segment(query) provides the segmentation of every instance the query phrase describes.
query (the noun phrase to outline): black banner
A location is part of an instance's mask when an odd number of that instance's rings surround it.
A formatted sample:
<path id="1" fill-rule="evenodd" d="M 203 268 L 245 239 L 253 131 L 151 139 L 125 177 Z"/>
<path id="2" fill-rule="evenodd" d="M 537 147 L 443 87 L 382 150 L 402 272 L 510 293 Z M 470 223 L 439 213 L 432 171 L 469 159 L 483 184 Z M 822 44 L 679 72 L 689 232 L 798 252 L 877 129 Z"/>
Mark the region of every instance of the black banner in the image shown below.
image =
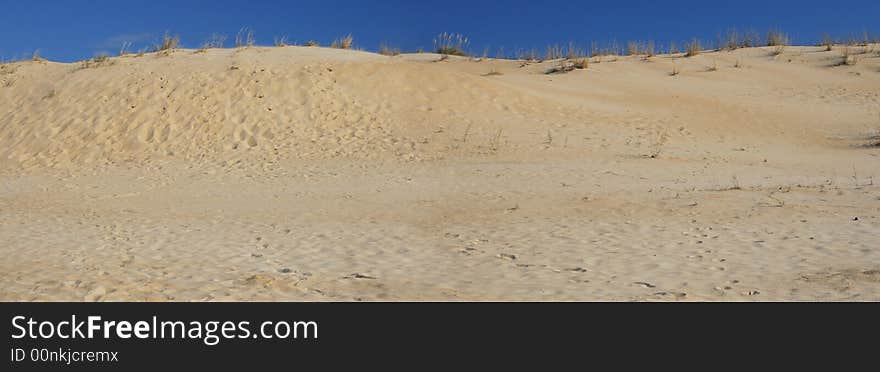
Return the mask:
<path id="1" fill-rule="evenodd" d="M 626 365 L 637 361 L 668 361 L 693 355 L 723 358 L 794 357 L 779 350 L 796 346 L 798 355 L 826 355 L 835 350 L 843 350 L 854 356 L 873 356 L 873 343 L 856 342 L 856 336 L 876 334 L 878 330 L 878 304 L 680 304 L 484 303 L 2 303 L 1 309 L 8 370 L 145 370 L 195 368 L 249 369 L 260 368 L 340 368 L 344 366 L 381 367 L 394 365 L 416 369 L 446 365 L 451 367 L 477 360 L 493 366 L 521 366 L 525 363 L 586 365 L 602 360 Z"/>

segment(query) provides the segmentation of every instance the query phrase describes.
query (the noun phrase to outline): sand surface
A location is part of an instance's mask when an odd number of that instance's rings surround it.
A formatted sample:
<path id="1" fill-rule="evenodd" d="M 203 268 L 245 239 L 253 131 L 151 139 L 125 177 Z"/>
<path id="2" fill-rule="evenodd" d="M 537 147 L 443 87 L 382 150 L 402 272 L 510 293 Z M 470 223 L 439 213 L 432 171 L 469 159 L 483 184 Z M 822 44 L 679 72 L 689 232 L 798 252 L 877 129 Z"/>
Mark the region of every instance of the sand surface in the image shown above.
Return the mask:
<path id="1" fill-rule="evenodd" d="M 114 58 L 92 65 L 28 61 L 0 66 L 0 300 L 44 301 L 407 300 L 473 301 L 494 300 L 730 301 L 811 300 L 879 301 L 880 295 L 880 60 L 880 46 L 858 47 L 857 64 L 842 64 L 841 48 L 790 47 L 777 57 L 767 47 L 705 53 L 691 58 L 594 57 L 588 68 L 564 74 L 543 74 L 559 62 L 528 63 L 413 54 L 390 57 L 357 51 L 302 47 L 189 50 Z"/>

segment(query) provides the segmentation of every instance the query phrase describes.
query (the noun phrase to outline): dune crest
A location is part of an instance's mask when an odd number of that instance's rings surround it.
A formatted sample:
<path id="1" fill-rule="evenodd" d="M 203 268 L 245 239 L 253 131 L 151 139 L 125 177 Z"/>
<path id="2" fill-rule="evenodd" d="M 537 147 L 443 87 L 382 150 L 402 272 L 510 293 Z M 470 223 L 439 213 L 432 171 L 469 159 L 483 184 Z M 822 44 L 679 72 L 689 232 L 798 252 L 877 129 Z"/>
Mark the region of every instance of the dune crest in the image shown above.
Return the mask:
<path id="1" fill-rule="evenodd" d="M 141 56 L 130 55 L 68 64 L 32 60 L 0 65 L 0 296 L 0 300 L 279 300 L 577 300 L 656 301 L 880 300 L 880 100 L 880 58 L 867 47 L 854 59 L 838 48 L 786 46 L 702 52 L 693 56 L 602 56 L 583 61 L 532 62 L 418 54 L 389 57 L 360 51 L 302 47 L 177 50 Z"/>

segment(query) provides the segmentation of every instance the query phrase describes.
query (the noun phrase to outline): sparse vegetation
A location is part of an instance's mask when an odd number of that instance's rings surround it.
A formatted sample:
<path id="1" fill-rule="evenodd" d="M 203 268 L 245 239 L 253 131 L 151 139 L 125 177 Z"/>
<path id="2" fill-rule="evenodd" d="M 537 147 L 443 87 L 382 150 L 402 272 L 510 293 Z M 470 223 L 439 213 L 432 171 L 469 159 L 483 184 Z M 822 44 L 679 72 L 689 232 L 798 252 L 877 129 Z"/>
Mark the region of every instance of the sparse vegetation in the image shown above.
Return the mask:
<path id="1" fill-rule="evenodd" d="M 563 49 L 557 44 L 552 45 L 548 45 L 545 53 L 544 60 L 554 60 L 563 58 Z"/>
<path id="2" fill-rule="evenodd" d="M 731 191 L 742 190 L 742 188 L 740 184 L 736 175 L 733 175 L 731 179 L 731 186 L 726 189 L 726 191 Z"/>
<path id="3" fill-rule="evenodd" d="M 528 50 L 522 49 L 518 49 L 515 54 L 517 60 L 526 61 L 535 61 L 539 60 L 538 54 L 535 49 Z"/>
<path id="4" fill-rule="evenodd" d="M 775 28 L 768 31 L 766 39 L 767 45 L 772 47 L 779 46 L 785 46 L 789 45 L 790 41 L 788 35 L 781 32 Z"/>
<path id="5" fill-rule="evenodd" d="M 824 33 L 823 39 L 820 45 L 825 47 L 825 51 L 832 51 L 834 44 L 834 42 L 830 35 L 826 33 L 825 35 Z"/>
<path id="6" fill-rule="evenodd" d="M 123 56 L 127 54 L 128 54 L 128 49 L 131 47 L 132 43 L 127 41 L 125 42 L 123 42 L 119 50 L 118 55 L 119 56 Z"/>
<path id="7" fill-rule="evenodd" d="M 776 56 L 782 55 L 785 51 L 787 46 L 782 44 L 778 45 L 775 45 L 771 51 L 771 55 L 775 57 Z"/>
<path id="8" fill-rule="evenodd" d="M 113 65 L 116 62 L 111 59 L 107 53 L 100 52 L 96 54 L 93 58 L 82 61 L 81 64 L 80 69 L 96 68 L 100 67 Z"/>
<path id="9" fill-rule="evenodd" d="M 223 48 L 224 43 L 227 37 L 225 35 L 214 33 L 211 37 L 202 44 L 201 49 L 205 50 L 215 48 Z"/>
<path id="10" fill-rule="evenodd" d="M 760 35 L 757 31 L 749 30 L 743 34 L 743 36 L 740 42 L 740 47 L 755 47 L 761 44 L 761 40 Z"/>
<path id="11" fill-rule="evenodd" d="M 616 41 L 613 41 L 601 48 L 596 42 L 592 43 L 590 56 L 600 57 L 597 59 L 601 60 L 603 56 L 610 56 L 615 57 L 608 61 L 617 61 L 617 56 L 621 53 L 620 47 Z"/>
<path id="12" fill-rule="evenodd" d="M 655 47 L 653 39 L 645 44 L 644 45 L 644 49 L 642 50 L 642 54 L 647 58 L 649 58 L 655 56 Z"/>
<path id="13" fill-rule="evenodd" d="M 434 45 L 436 53 L 443 55 L 447 55 L 466 56 L 467 54 L 465 50 L 469 44 L 469 39 L 461 34 L 443 32 L 434 39 Z"/>
<path id="14" fill-rule="evenodd" d="M 654 159 L 659 157 L 668 138 L 666 130 L 658 131 L 656 136 L 653 140 L 650 146 L 650 152 L 646 156 L 649 158 Z"/>
<path id="15" fill-rule="evenodd" d="M 401 52 L 399 48 L 389 46 L 387 43 L 384 42 L 380 44 L 379 49 L 379 53 L 383 55 L 390 56 L 395 56 L 400 54 Z"/>
<path id="16" fill-rule="evenodd" d="M 34 51 L 32 55 L 31 60 L 35 62 L 44 62 L 45 60 L 40 55 L 40 50 L 38 49 Z"/>
<path id="17" fill-rule="evenodd" d="M 631 41 L 627 43 L 627 55 L 631 56 L 639 54 L 639 50 L 638 43 L 633 41 Z"/>
<path id="18" fill-rule="evenodd" d="M 577 69 L 584 69 L 588 68 L 589 62 L 588 58 L 579 58 L 572 60 L 566 59 L 560 60 L 556 66 L 552 67 L 545 71 L 545 74 L 567 73 L 573 71 Z"/>
<path id="19" fill-rule="evenodd" d="M 489 50 L 489 48 L 488 47 L 484 48 L 484 49 L 479 61 L 483 61 L 488 60 Z"/>
<path id="20" fill-rule="evenodd" d="M 627 55 L 634 56 L 638 55 L 642 56 L 646 59 L 654 56 L 655 52 L 654 41 L 630 41 L 627 45 Z"/>
<path id="21" fill-rule="evenodd" d="M 841 53 L 842 59 L 838 65 L 846 65 L 850 66 L 858 64 L 858 58 L 852 51 L 851 46 L 847 45 L 841 49 Z"/>
<path id="22" fill-rule="evenodd" d="M 309 41 L 304 45 L 308 47 L 319 46 L 319 43 L 316 41 Z"/>
<path id="23" fill-rule="evenodd" d="M 350 49 L 353 44 L 353 38 L 351 34 L 340 37 L 334 40 L 331 45 L 331 48 L 342 49 Z"/>
<path id="24" fill-rule="evenodd" d="M 760 35 L 756 31 L 751 30 L 744 32 L 740 32 L 735 28 L 730 28 L 723 37 L 719 35 L 718 48 L 719 50 L 724 49 L 730 51 L 732 51 L 738 48 L 743 48 L 754 47 L 760 45 L 761 41 Z"/>
<path id="25" fill-rule="evenodd" d="M 727 32 L 724 42 L 724 48 L 728 50 L 728 51 L 732 51 L 740 47 L 740 37 L 735 28 L 730 28 Z"/>
<path id="26" fill-rule="evenodd" d="M 166 31 L 163 36 L 161 40 L 158 44 L 154 45 L 154 51 L 157 52 L 166 51 L 176 49 L 180 46 L 180 39 L 178 35 L 172 35 Z"/>
<path id="27" fill-rule="evenodd" d="M 494 152 L 497 152 L 500 147 L 501 137 L 503 132 L 503 128 L 499 128 L 496 132 L 494 136 L 492 138 L 490 142 L 490 150 Z"/>
<path id="28" fill-rule="evenodd" d="M 498 69 L 493 66 L 492 68 L 491 66 L 489 72 L 483 75 L 484 76 L 494 76 L 503 75 Z"/>
<path id="29" fill-rule="evenodd" d="M 274 46 L 279 47 L 284 47 L 290 45 L 287 43 L 287 39 L 286 36 L 278 37 L 276 36 L 274 39 Z"/>
<path id="30" fill-rule="evenodd" d="M 702 49 L 702 48 L 699 41 L 700 40 L 694 39 L 692 41 L 685 44 L 685 57 L 692 57 L 697 55 L 701 53 Z"/>
<path id="31" fill-rule="evenodd" d="M 670 42 L 668 53 L 672 55 L 680 53 L 679 52 L 678 47 L 676 43 L 673 41 L 674 42 Z"/>
<path id="32" fill-rule="evenodd" d="M 250 47 L 255 45 L 256 43 L 254 32 L 251 28 L 247 27 L 242 27 L 238 32 L 235 39 L 235 48 L 246 47 Z"/>

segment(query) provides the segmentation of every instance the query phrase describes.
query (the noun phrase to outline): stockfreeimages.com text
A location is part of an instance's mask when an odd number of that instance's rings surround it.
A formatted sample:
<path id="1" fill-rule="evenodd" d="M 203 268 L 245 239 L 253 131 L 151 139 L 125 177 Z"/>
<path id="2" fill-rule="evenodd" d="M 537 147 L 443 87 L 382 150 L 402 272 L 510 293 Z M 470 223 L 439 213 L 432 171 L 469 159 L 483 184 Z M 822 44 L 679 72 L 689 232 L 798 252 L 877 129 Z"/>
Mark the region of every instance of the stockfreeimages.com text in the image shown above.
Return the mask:
<path id="1" fill-rule="evenodd" d="M 56 321 L 39 321 L 32 318 L 18 315 L 12 318 L 12 339 L 50 339 L 54 338 L 69 339 L 117 338 L 122 339 L 136 338 L 141 339 L 192 339 L 199 340 L 210 346 L 216 345 L 223 339 L 316 339 L 318 335 L 318 324 L 314 321 L 264 321 L 252 330 L 250 321 L 160 321 L 155 315 L 148 321 L 124 321 L 104 320 L 99 316 L 88 316 L 83 320 L 72 314 L 70 320 Z"/>

